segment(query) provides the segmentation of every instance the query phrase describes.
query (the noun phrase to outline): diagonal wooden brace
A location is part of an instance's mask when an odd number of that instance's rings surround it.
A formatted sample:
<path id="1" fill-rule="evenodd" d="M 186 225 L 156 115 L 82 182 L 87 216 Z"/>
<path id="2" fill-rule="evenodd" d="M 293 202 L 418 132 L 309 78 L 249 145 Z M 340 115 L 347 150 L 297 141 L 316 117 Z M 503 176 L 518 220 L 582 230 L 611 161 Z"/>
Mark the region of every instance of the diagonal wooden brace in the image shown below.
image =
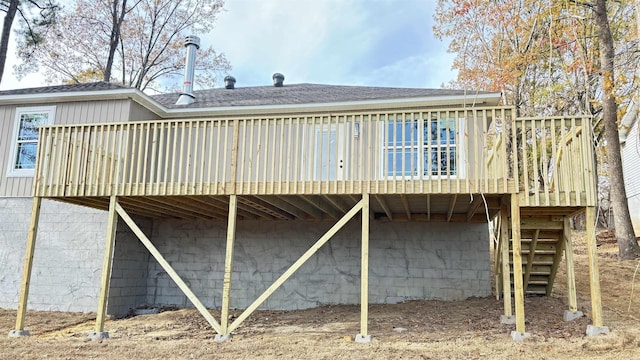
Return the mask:
<path id="1" fill-rule="evenodd" d="M 296 271 L 330 239 L 363 208 L 363 200 L 361 200 L 331 228 L 293 264 L 261 295 L 228 327 L 227 333 L 231 333 L 249 316 Z"/>
<path id="2" fill-rule="evenodd" d="M 166 260 L 129 215 L 119 204 L 116 204 L 116 211 L 125 222 L 131 229 L 141 242 L 177 285 L 217 333 L 221 334 L 222 332 L 220 325 L 206 308 Z"/>

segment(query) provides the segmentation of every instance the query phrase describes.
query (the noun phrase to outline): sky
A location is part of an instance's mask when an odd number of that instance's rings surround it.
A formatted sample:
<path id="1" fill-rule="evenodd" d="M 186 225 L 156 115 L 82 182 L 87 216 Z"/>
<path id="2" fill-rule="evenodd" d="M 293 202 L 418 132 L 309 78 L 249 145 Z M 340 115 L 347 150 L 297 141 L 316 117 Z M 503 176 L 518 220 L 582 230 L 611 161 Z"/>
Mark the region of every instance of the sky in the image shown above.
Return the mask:
<path id="1" fill-rule="evenodd" d="M 203 46 L 211 45 L 219 52 L 224 52 L 233 67 L 230 73 L 237 79 L 236 87 L 270 85 L 272 73 L 279 72 L 285 75 L 285 84 L 299 83 L 430 88 L 438 88 L 454 79 L 456 74 L 450 70 L 454 55 L 446 53 L 446 44 L 434 38 L 432 28 L 436 0 L 227 0 L 224 11 L 220 15 L 214 29 L 208 34 L 199 34 Z M 33 73 L 19 81 L 12 75 L 12 68 L 15 63 L 13 33 L 5 74 L 0 89 L 24 88 L 45 85 L 43 77 Z"/>

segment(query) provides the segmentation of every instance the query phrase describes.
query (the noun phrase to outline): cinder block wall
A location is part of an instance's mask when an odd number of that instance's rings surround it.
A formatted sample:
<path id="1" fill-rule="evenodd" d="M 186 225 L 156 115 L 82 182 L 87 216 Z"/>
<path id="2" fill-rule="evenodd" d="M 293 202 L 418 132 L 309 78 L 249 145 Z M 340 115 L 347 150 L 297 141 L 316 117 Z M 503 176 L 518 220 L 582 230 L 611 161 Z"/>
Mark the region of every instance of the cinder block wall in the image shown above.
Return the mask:
<path id="1" fill-rule="evenodd" d="M 416 299 L 459 300 L 474 296 L 488 296 L 491 292 L 488 230 L 485 224 L 451 223 L 397 223 L 372 221 L 370 234 L 370 303 L 382 303 Z M 231 306 L 235 308 L 246 308 L 333 224 L 328 222 L 274 221 L 239 221 L 237 228 Z M 357 304 L 360 298 L 360 222 L 354 219 L 332 239 L 263 304 L 264 309 L 301 309 L 327 304 Z M 226 222 L 205 222 L 155 221 L 153 229 L 153 242 L 207 307 L 220 307 L 225 253 Z M 192 306 L 154 259 L 150 257 L 147 282 L 147 304 Z"/>
<path id="2" fill-rule="evenodd" d="M 97 307 L 107 217 L 104 211 L 47 200 L 43 200 L 42 204 L 28 303 L 28 309 L 66 311 L 95 311 Z M 29 225 L 33 200 L 29 198 L 0 198 L 0 307 L 13 309 L 17 308 Z"/>
<path id="3" fill-rule="evenodd" d="M 148 264 L 150 256 L 149 251 L 143 246 L 130 228 L 120 219 L 117 227 L 110 285 L 107 307 L 107 313 L 114 317 L 122 317 L 128 315 L 132 309 L 146 304 Z M 136 223 L 147 236 L 151 235 L 152 221 L 148 219 L 135 218 Z"/>

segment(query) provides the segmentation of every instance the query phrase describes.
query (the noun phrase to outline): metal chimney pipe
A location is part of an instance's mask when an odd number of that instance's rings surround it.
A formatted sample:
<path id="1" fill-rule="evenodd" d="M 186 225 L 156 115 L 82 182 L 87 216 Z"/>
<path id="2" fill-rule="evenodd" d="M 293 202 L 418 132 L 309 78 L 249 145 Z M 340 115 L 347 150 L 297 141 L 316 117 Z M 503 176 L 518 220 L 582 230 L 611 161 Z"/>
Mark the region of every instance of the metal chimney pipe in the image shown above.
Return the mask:
<path id="1" fill-rule="evenodd" d="M 194 35 L 190 35 L 186 37 L 184 46 L 187 48 L 186 55 L 186 62 L 184 76 L 183 91 L 180 95 L 175 105 L 189 105 L 195 101 L 195 97 L 193 94 L 193 87 L 195 64 L 196 51 L 200 46 L 200 38 Z"/>

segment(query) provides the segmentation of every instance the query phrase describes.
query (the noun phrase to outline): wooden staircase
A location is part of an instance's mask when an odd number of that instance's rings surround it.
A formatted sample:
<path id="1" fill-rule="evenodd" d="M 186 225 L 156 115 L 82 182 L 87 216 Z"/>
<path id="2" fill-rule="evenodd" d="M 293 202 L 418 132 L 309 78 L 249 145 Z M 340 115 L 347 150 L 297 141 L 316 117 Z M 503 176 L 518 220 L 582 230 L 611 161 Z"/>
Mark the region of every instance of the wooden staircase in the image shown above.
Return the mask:
<path id="1" fill-rule="evenodd" d="M 552 291 L 557 271 L 565 249 L 565 238 L 570 230 L 569 226 L 568 217 L 559 215 L 539 215 L 540 209 L 537 209 L 538 214 L 521 211 L 521 248 L 523 283 L 525 295 L 549 296 Z M 499 245 L 496 250 L 496 282 L 499 295 L 502 291 L 502 269 L 500 247 Z M 511 227 L 509 223 L 509 265 L 511 290 L 513 294 L 513 244 Z"/>

